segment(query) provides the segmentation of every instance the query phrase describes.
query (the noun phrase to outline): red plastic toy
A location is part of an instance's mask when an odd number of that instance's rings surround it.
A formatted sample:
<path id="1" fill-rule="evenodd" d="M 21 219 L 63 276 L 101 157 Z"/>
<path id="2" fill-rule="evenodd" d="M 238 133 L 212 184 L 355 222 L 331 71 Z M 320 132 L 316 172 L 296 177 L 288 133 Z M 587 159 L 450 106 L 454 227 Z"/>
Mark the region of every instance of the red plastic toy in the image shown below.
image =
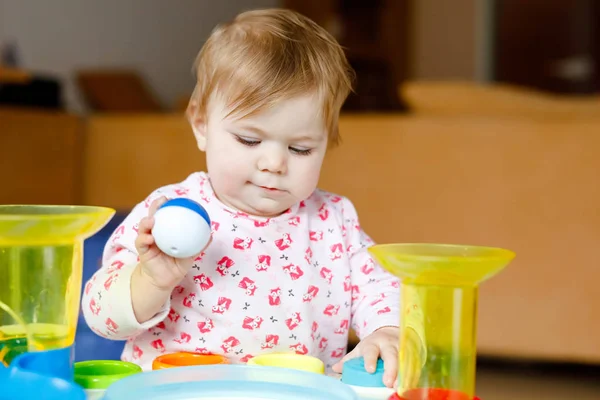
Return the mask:
<path id="1" fill-rule="evenodd" d="M 457 391 L 445 389 L 436 389 L 429 388 L 425 389 L 413 389 L 406 392 L 401 397 L 397 394 L 392 395 L 388 400 L 481 400 L 477 397 L 472 398 L 465 394 Z"/>

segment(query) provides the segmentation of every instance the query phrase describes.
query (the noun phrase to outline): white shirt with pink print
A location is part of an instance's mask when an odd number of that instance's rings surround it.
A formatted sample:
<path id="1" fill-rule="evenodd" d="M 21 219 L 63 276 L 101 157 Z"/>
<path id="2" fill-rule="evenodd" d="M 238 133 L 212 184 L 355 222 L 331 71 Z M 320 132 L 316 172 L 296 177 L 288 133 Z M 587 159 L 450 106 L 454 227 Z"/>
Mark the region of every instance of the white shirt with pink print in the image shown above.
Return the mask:
<path id="1" fill-rule="evenodd" d="M 104 250 L 102 266 L 85 285 L 82 306 L 87 323 L 97 335 L 116 340 L 127 340 L 122 358 L 141 365 L 144 370 L 150 370 L 153 359 L 161 354 L 183 351 L 218 354 L 228 357 L 232 363 L 247 362 L 251 357 L 268 352 L 289 351 L 319 357 L 328 369 L 345 355 L 350 326 L 361 339 L 382 326 L 398 326 L 400 313 L 399 280 L 386 272 L 375 263 L 366 250 L 373 242 L 361 229 L 355 208 L 347 198 L 317 190 L 308 198 L 279 216 L 271 218 L 254 217 L 229 208 L 217 199 L 211 187 L 207 174 L 200 172 L 191 175 L 183 182 L 158 189 L 143 202 L 138 204 L 111 236 Z M 147 213 L 152 200 L 164 195 L 168 198 L 186 197 L 201 203 L 211 217 L 213 237 L 212 244 L 196 259 L 192 269 L 172 293 L 170 300 L 156 316 L 142 324 L 136 322 L 131 303 L 130 278 L 139 258 L 134 245 L 137 234 L 137 224 Z"/>

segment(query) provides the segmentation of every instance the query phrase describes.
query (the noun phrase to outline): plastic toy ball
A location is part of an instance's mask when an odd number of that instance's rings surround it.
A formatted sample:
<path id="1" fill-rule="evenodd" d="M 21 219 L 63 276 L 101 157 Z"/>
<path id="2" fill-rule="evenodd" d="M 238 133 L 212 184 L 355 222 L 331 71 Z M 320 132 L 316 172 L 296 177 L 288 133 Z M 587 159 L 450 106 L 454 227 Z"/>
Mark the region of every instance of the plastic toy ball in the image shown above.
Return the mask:
<path id="1" fill-rule="evenodd" d="M 207 212 L 201 205 L 192 200 L 181 198 L 166 201 L 156 212 L 154 216 L 155 221 L 152 233 L 156 244 L 161 251 L 170 256 L 176 258 L 186 258 L 200 254 L 209 241 L 211 234 L 211 223 Z"/>

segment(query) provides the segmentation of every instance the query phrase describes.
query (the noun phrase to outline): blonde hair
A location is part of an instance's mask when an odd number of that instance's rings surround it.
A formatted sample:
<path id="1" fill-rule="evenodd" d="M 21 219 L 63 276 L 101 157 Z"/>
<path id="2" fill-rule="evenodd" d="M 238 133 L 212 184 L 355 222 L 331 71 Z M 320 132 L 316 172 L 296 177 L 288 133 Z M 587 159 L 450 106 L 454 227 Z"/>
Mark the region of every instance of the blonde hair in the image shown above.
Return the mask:
<path id="1" fill-rule="evenodd" d="M 206 116 L 208 104 L 212 96 L 216 93 L 223 97 L 231 111 L 228 115 L 242 118 L 257 113 L 282 100 L 305 94 L 316 93 L 322 103 L 322 112 L 331 145 L 337 144 L 339 140 L 338 127 L 338 117 L 342 105 L 352 89 L 354 74 L 339 43 L 324 29 L 308 18 L 294 11 L 283 9 L 267 9 L 241 13 L 234 20 L 215 29 L 197 56 L 194 66 L 197 82 L 188 110 L 190 112 L 193 103 L 199 115 Z"/>

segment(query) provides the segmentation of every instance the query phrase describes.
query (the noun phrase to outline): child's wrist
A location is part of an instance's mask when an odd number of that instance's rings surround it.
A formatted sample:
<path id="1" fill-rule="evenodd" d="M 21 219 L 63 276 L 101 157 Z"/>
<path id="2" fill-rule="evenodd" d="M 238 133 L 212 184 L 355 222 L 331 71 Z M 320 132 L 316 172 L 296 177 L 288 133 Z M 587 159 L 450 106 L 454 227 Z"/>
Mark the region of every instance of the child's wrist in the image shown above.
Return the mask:
<path id="1" fill-rule="evenodd" d="M 150 290 L 170 295 L 179 282 L 165 282 L 159 283 L 145 271 L 143 264 L 139 263 L 136 268 L 134 272 L 134 276 L 137 275 L 136 281 L 147 290 Z"/>
<path id="2" fill-rule="evenodd" d="M 157 287 L 150 277 L 144 273 L 141 264 L 138 264 L 135 269 L 131 277 L 131 300 L 134 315 L 138 323 L 143 323 L 147 321 L 159 312 L 169 299 L 173 288 L 170 289 Z"/>

